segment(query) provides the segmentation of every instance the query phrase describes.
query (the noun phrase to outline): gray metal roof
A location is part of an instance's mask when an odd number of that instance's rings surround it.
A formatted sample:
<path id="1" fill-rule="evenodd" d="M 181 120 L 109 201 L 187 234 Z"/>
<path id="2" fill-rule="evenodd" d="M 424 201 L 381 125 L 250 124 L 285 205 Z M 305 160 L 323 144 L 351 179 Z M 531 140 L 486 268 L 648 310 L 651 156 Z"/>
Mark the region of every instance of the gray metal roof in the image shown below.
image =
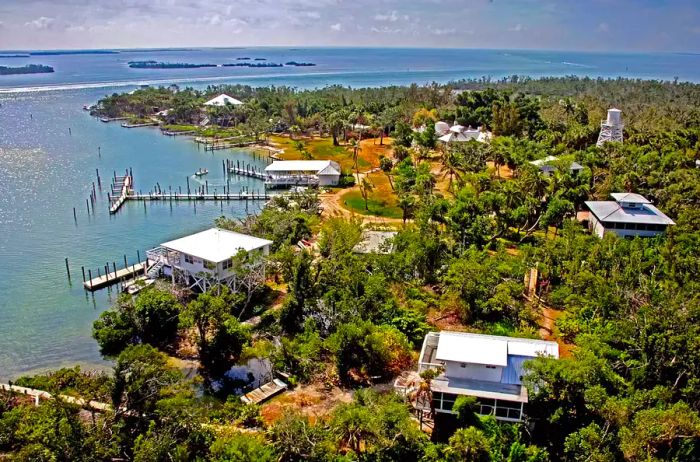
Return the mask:
<path id="1" fill-rule="evenodd" d="M 611 193 L 610 196 L 618 202 L 634 203 L 639 204 L 651 204 L 651 202 L 643 196 L 635 193 Z"/>
<path id="2" fill-rule="evenodd" d="M 586 205 L 599 221 L 606 222 L 629 223 L 672 225 L 676 223 L 650 203 L 642 203 L 641 208 L 628 208 L 622 207 L 617 201 L 585 201 Z M 623 202 L 631 202 L 624 198 Z"/>

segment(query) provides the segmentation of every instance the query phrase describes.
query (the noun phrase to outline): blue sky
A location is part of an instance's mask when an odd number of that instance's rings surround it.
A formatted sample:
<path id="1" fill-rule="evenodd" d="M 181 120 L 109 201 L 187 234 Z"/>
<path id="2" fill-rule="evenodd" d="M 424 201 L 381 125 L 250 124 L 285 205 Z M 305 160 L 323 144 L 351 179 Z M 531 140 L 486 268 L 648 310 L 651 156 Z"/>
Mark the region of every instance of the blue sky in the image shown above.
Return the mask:
<path id="1" fill-rule="evenodd" d="M 293 46 L 405 46 L 487 48 L 533 48 L 579 50 L 677 51 L 700 52 L 700 0 L 417 0 L 100 0 L 0 0 L 0 49 L 220 46 L 288 45 Z"/>

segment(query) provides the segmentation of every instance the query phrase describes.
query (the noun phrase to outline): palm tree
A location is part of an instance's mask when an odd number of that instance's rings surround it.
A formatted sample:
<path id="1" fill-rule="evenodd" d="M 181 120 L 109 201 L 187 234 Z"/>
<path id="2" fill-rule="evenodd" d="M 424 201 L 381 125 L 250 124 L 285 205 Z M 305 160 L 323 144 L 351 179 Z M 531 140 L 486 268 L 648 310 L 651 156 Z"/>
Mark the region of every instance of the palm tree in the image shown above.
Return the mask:
<path id="1" fill-rule="evenodd" d="M 442 165 L 441 172 L 443 172 L 443 178 L 449 176 L 448 190 L 452 192 L 453 190 L 453 181 L 456 177 L 460 184 L 462 174 L 466 172 L 466 170 L 463 165 L 462 159 L 456 150 L 452 149 L 448 144 L 443 150 L 441 158 Z"/>
<path id="2" fill-rule="evenodd" d="M 360 183 L 360 191 L 364 200 L 365 204 L 365 210 L 369 212 L 368 203 L 368 197 L 371 192 L 375 189 L 373 184 L 368 179 L 367 175 L 364 175 Z"/>
<path id="3" fill-rule="evenodd" d="M 350 143 L 349 143 L 353 150 L 353 161 L 355 170 L 357 175 L 359 175 L 358 154 L 362 149 L 361 144 L 358 140 L 353 138 L 352 140 L 351 138 Z"/>
<path id="4" fill-rule="evenodd" d="M 409 217 L 415 205 L 415 200 L 412 195 L 407 194 L 399 195 L 398 202 L 398 207 L 402 210 L 402 214 L 403 224 L 405 225 L 407 220 Z"/>

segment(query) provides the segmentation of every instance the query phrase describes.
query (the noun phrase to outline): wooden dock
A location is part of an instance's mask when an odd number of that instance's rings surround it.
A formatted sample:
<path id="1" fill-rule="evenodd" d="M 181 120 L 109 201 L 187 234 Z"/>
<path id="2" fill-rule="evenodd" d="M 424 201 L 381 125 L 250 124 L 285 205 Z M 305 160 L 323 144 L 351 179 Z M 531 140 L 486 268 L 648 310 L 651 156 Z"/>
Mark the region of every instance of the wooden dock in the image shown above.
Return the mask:
<path id="1" fill-rule="evenodd" d="M 206 144 L 204 146 L 204 151 L 211 151 L 227 149 L 244 147 L 258 145 L 261 143 L 257 141 L 243 141 L 237 142 L 225 142 Z"/>
<path id="2" fill-rule="evenodd" d="M 121 124 L 122 129 L 123 128 L 132 128 L 149 127 L 156 126 L 159 124 L 155 122 L 147 122 L 149 123 L 143 123 L 133 124 L 125 123 Z"/>
<path id="3" fill-rule="evenodd" d="M 28 396 L 32 397 L 35 401 L 35 405 L 38 406 L 41 399 L 47 400 L 55 398 L 52 394 L 46 391 L 40 390 L 8 384 L 0 383 L 0 390 Z M 111 404 L 94 401 L 90 401 L 66 395 L 59 395 L 60 399 L 69 403 L 74 404 L 86 409 L 91 409 L 102 412 L 106 411 L 110 411 L 113 409 Z"/>
<path id="4" fill-rule="evenodd" d="M 194 130 L 186 131 L 178 131 L 162 130 L 162 134 L 168 136 L 190 136 L 194 135 L 198 132 Z"/>
<path id="5" fill-rule="evenodd" d="M 261 179 L 265 180 L 267 175 L 262 171 L 258 170 L 254 168 L 250 169 L 237 167 L 229 167 L 229 173 L 237 175 Z"/>
<path id="6" fill-rule="evenodd" d="M 139 201 L 228 201 L 233 200 L 237 201 L 256 200 L 269 200 L 276 194 L 270 194 L 266 191 L 255 193 L 238 193 L 234 194 L 228 193 L 207 193 L 203 194 L 199 193 L 183 194 L 175 192 L 152 193 L 146 194 L 131 194 L 126 196 L 126 200 Z"/>
<path id="7" fill-rule="evenodd" d="M 268 382 L 240 397 L 245 404 L 258 404 L 267 400 L 286 390 L 288 387 L 286 383 L 278 379 L 273 379 L 272 381 Z"/>
<path id="8" fill-rule="evenodd" d="M 90 291 L 93 291 L 115 284 L 120 281 L 132 278 L 145 273 L 147 268 L 147 262 L 145 261 L 114 271 L 108 271 L 106 274 L 84 281 L 84 288 Z"/>
<path id="9" fill-rule="evenodd" d="M 132 192 L 133 180 L 131 175 L 127 175 L 122 177 L 115 177 L 112 186 L 112 194 L 110 197 L 110 214 L 115 214 L 124 203 L 131 192 Z"/>

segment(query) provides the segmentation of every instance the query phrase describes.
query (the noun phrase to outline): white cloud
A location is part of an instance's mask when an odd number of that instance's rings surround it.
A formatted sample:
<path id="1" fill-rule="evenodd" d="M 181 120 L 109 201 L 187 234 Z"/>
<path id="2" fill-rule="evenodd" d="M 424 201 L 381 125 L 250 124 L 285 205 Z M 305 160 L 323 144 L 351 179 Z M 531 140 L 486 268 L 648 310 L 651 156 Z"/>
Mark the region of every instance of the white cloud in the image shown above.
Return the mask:
<path id="1" fill-rule="evenodd" d="M 87 29 L 83 26 L 81 25 L 71 25 L 65 28 L 65 30 L 68 32 L 83 32 Z"/>
<path id="2" fill-rule="evenodd" d="M 598 25 L 597 30 L 600 32 L 606 33 L 609 32 L 610 28 L 609 29 L 609 24 L 605 22 L 602 22 Z"/>
<path id="3" fill-rule="evenodd" d="M 519 23 L 509 28 L 508 27 L 508 31 L 515 32 L 520 32 L 526 29 L 525 28 L 522 24 L 521 24 Z"/>
<path id="4" fill-rule="evenodd" d="M 395 10 L 385 14 L 377 14 L 374 16 L 374 20 L 378 21 L 382 21 L 395 22 L 400 18 L 397 12 Z"/>
<path id="5" fill-rule="evenodd" d="M 390 34 L 395 34 L 399 33 L 403 30 L 399 28 L 390 28 L 386 26 L 382 26 L 381 28 L 373 27 L 370 30 L 375 33 Z"/>
<path id="6" fill-rule="evenodd" d="M 301 14 L 301 16 L 306 18 L 313 19 L 320 19 L 321 16 L 319 12 L 315 11 L 309 11 Z"/>
<path id="7" fill-rule="evenodd" d="M 31 27 L 38 29 L 47 29 L 51 28 L 55 21 L 55 18 L 45 17 L 47 16 L 42 16 L 32 21 L 26 22 L 25 25 Z"/>
<path id="8" fill-rule="evenodd" d="M 456 33 L 456 29 L 454 28 L 431 28 L 433 27 L 429 28 L 429 32 L 434 35 L 440 36 L 445 35 L 451 35 Z"/>
<path id="9" fill-rule="evenodd" d="M 337 24 L 332 24 L 330 27 L 330 29 L 334 31 L 339 32 L 343 30 L 342 24 L 340 23 L 335 23 Z"/>

